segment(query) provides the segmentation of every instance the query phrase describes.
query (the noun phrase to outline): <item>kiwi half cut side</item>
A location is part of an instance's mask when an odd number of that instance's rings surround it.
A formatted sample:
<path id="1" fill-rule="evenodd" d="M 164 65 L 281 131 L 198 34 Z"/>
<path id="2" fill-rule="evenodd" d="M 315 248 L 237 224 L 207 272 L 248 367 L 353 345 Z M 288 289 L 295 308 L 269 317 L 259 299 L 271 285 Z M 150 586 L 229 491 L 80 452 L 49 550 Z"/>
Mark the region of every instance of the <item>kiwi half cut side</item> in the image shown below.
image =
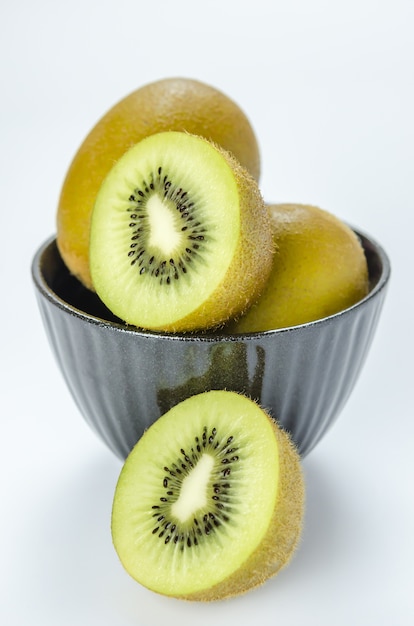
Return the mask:
<path id="1" fill-rule="evenodd" d="M 225 390 L 204 392 L 190 397 L 169 410 L 147 430 L 126 459 L 117 483 L 112 508 L 112 533 L 113 543 L 122 564 L 128 573 L 142 585 L 160 594 L 189 600 L 212 601 L 241 594 L 263 583 L 289 562 L 300 539 L 304 508 L 304 484 L 299 456 L 289 437 L 259 405 L 247 397 L 237 393 Z"/>
<path id="2" fill-rule="evenodd" d="M 92 280 L 97 294 L 110 310 L 128 324 L 151 330 L 172 331 L 188 331 L 214 327 L 243 312 L 259 295 L 271 270 L 273 254 L 273 239 L 269 213 L 254 179 L 230 154 L 203 138 L 182 132 L 171 131 L 150 136 L 137 144 L 121 157 L 105 179 L 98 193 L 91 220 L 90 261 Z"/>

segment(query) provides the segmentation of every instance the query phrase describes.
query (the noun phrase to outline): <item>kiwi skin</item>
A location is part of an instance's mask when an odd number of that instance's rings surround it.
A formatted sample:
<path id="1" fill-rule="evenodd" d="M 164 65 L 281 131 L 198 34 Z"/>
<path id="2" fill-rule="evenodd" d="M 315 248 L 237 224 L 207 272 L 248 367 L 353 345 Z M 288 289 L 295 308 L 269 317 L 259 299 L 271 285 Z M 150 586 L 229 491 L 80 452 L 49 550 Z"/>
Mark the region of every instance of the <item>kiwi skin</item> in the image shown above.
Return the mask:
<path id="1" fill-rule="evenodd" d="M 335 314 L 353 305 L 365 297 L 369 290 L 369 278 L 367 261 L 361 244 L 357 236 L 349 226 L 332 213 L 313 205 L 297 204 L 269 204 L 269 209 L 272 221 L 274 242 L 276 249 L 271 273 L 267 283 L 258 301 L 248 310 L 246 315 L 229 325 L 228 332 L 233 333 L 257 332 L 289 327 L 307 323 Z"/>
<path id="2" fill-rule="evenodd" d="M 188 78 L 172 77 L 150 83 L 139 88 L 115 104 L 96 124 L 81 144 L 70 165 L 62 186 L 57 211 L 57 245 L 66 266 L 87 288 L 93 290 L 89 266 L 89 245 L 90 219 L 97 192 L 108 171 L 127 149 L 145 137 L 159 132 L 171 130 L 183 131 L 202 136 L 216 143 L 233 154 L 257 181 L 260 175 L 260 154 L 257 140 L 249 120 L 237 104 L 222 92 L 202 82 Z"/>

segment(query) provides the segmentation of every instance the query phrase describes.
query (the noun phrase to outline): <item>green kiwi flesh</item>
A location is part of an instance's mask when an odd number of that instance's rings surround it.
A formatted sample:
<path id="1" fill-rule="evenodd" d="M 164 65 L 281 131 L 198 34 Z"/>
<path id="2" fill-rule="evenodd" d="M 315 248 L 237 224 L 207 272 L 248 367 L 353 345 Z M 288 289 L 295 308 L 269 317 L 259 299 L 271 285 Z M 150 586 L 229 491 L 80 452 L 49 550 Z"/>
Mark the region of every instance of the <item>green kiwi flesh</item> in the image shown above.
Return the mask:
<path id="1" fill-rule="evenodd" d="M 114 166 L 100 188 L 92 214 L 90 248 L 91 275 L 96 292 L 109 309 L 128 324 L 147 329 L 166 331 L 185 331 L 213 327 L 239 314 L 257 299 L 271 270 L 273 254 L 273 244 L 269 212 L 263 201 L 256 182 L 232 156 L 205 139 L 184 133 L 171 131 L 154 135 L 143 140 L 130 149 Z"/>
<path id="2" fill-rule="evenodd" d="M 114 495 L 111 526 L 114 546 L 124 568 L 137 581 L 154 592 L 187 600 L 210 601 L 241 594 L 263 583 L 289 562 L 300 537 L 304 506 L 304 487 L 299 456 L 289 437 L 257 403 L 238 393 L 223 390 L 204 392 L 182 401 L 157 420 L 144 434 L 130 453 L 121 471 Z"/>

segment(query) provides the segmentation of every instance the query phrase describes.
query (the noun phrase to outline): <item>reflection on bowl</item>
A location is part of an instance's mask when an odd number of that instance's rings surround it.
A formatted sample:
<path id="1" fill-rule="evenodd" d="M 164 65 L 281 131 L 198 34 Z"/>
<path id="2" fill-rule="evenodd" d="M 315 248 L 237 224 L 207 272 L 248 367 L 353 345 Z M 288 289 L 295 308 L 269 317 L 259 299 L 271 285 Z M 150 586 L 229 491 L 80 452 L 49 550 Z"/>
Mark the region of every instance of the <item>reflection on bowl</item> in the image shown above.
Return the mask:
<path id="1" fill-rule="evenodd" d="M 39 306 L 47 335 L 61 371 L 83 417 L 114 453 L 123 460 L 142 434 L 156 419 L 174 405 L 189 396 L 209 389 L 227 389 L 246 394 L 260 403 L 292 436 L 302 456 L 306 455 L 321 439 L 338 416 L 355 384 L 366 357 L 374 335 L 386 292 L 390 274 L 390 261 L 380 245 L 359 232 L 367 258 L 370 276 L 370 292 L 361 302 L 337 314 L 311 323 L 289 328 L 245 335 L 229 335 L 224 333 L 188 334 L 167 334 L 136 330 L 126 326 L 109 312 L 94 293 L 87 290 L 69 273 L 60 256 L 54 239 L 50 239 L 40 247 L 33 259 L 32 272 Z"/>

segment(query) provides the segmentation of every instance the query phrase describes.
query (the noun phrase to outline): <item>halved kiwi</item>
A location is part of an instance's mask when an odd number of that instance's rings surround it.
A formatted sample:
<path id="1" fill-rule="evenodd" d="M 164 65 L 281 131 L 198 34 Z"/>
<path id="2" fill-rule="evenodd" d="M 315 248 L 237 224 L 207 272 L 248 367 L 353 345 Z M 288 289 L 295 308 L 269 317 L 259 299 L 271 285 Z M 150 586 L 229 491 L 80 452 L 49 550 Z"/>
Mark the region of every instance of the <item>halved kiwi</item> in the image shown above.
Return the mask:
<path id="1" fill-rule="evenodd" d="M 112 531 L 113 543 L 121 562 L 129 574 L 144 586 L 160 594 L 193 600 L 215 600 L 243 593 L 263 583 L 290 561 L 300 537 L 304 508 L 304 489 L 300 458 L 289 437 L 259 405 L 245 396 L 229 391 L 210 391 L 188 398 L 171 409 L 148 429 L 130 453 L 121 471 L 114 495 L 112 514 Z"/>
<path id="2" fill-rule="evenodd" d="M 89 266 L 89 247 L 90 219 L 96 195 L 102 182 L 114 163 L 133 145 L 147 136 L 164 131 L 184 131 L 205 137 L 232 153 L 240 162 L 258 181 L 260 172 L 260 156 L 258 143 L 253 129 L 248 119 L 237 103 L 216 88 L 197 80 L 181 77 L 172 77 L 155 81 L 142 86 L 123 98 L 107 111 L 91 130 L 78 149 L 69 167 L 62 187 L 57 210 L 57 241 L 59 250 L 69 270 L 88 288 L 93 289 Z"/>
<path id="3" fill-rule="evenodd" d="M 273 243 L 269 212 L 264 203 L 256 182 L 232 156 L 203 138 L 180 132 L 170 132 L 155 134 L 141 141 L 121 157 L 106 178 L 98 194 L 91 220 L 90 263 L 92 279 L 96 292 L 111 311 L 127 323 L 141 328 L 166 331 L 185 331 L 214 327 L 242 312 L 258 297 L 271 270 L 273 253 Z"/>

